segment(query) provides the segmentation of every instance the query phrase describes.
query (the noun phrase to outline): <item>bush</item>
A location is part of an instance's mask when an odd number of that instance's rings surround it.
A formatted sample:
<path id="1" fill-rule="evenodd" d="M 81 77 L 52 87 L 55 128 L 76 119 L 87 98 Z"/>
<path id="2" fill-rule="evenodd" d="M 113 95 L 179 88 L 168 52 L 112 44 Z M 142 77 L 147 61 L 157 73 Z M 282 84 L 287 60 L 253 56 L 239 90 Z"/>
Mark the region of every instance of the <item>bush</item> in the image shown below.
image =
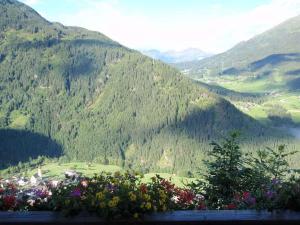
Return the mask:
<path id="1" fill-rule="evenodd" d="M 212 209 L 220 209 L 251 208 L 262 209 L 289 208 L 281 196 L 288 195 L 283 189 L 292 189 L 299 185 L 299 179 L 289 180 L 291 171 L 287 160 L 289 156 L 297 152 L 287 152 L 285 146 L 281 145 L 276 149 L 266 148 L 262 150 L 258 150 L 255 155 L 251 154 L 243 154 L 238 143 L 238 133 L 233 133 L 220 144 L 216 143 L 212 143 L 213 147 L 209 154 L 211 160 L 206 162 L 207 168 L 207 175 L 204 175 L 204 181 L 200 180 L 188 186 L 204 196 L 207 202 L 207 206 Z M 299 191 L 295 191 L 292 193 L 298 193 Z M 295 206 L 299 203 L 293 203 Z M 294 198 L 289 199 L 294 201 Z"/>

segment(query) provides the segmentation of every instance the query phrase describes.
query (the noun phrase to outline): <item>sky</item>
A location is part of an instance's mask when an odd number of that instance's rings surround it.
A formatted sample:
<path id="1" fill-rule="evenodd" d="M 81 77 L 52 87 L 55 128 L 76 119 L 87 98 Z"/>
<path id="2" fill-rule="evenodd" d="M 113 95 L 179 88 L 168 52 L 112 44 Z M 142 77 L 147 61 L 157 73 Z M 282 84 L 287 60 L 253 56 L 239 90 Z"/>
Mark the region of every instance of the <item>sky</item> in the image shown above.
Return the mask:
<path id="1" fill-rule="evenodd" d="M 162 51 L 171 50 L 182 50 L 188 48 L 198 48 L 204 51 L 212 53 L 219 53 L 227 50 L 235 45 L 271 28 L 276 25 L 290 18 L 300 14 L 300 0 L 20 0 L 32 7 L 47 19 L 53 22 L 59 22 L 65 25 L 78 26 L 101 32 L 116 41 L 128 47 L 140 50 L 153 49 L 157 49 Z"/>

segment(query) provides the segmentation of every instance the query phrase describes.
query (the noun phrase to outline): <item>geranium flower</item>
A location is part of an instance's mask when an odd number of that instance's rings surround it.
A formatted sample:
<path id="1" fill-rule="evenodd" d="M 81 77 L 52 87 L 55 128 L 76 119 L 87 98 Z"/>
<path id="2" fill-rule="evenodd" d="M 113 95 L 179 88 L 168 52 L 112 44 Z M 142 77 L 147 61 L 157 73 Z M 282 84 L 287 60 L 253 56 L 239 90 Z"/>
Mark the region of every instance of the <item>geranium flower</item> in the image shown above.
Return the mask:
<path id="1" fill-rule="evenodd" d="M 141 184 L 140 188 L 141 192 L 145 194 L 146 192 L 147 194 L 148 189 L 147 191 L 147 187 L 146 184 Z"/>
<path id="2" fill-rule="evenodd" d="M 206 210 L 207 207 L 206 206 L 204 202 L 200 202 L 202 203 L 199 203 L 198 208 L 198 210 Z"/>
<path id="3" fill-rule="evenodd" d="M 253 205 L 256 204 L 256 198 L 250 195 L 252 194 L 249 192 L 243 192 L 242 197 L 243 201 L 249 205 Z"/>
<path id="4" fill-rule="evenodd" d="M 162 179 L 161 181 L 161 185 L 164 186 L 167 191 L 170 191 L 174 189 L 175 185 L 165 179 Z"/>
<path id="5" fill-rule="evenodd" d="M 8 209 L 13 209 L 15 207 L 16 203 L 16 197 L 12 195 L 6 195 L 8 196 L 4 196 L 3 199 L 3 203 L 5 208 Z"/>

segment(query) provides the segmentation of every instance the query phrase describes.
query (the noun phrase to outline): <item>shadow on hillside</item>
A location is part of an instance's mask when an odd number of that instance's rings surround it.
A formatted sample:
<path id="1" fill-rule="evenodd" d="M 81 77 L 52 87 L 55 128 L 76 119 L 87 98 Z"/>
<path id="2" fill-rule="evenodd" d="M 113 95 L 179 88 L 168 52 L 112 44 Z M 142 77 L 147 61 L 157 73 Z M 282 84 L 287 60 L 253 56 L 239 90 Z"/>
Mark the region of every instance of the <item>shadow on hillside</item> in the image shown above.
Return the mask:
<path id="1" fill-rule="evenodd" d="M 292 70 L 285 73 L 287 75 L 300 75 L 300 69 L 296 69 L 298 70 Z"/>
<path id="2" fill-rule="evenodd" d="M 273 54 L 266 57 L 260 60 L 254 62 L 249 65 L 250 69 L 253 71 L 260 69 L 265 66 L 268 65 L 275 66 L 281 63 L 288 62 L 300 62 L 300 54 L 298 53 L 291 53 L 289 54 Z"/>
<path id="3" fill-rule="evenodd" d="M 287 85 L 290 91 L 296 91 L 300 90 L 300 78 L 296 78 L 296 79 L 291 80 L 287 82 Z"/>
<path id="4" fill-rule="evenodd" d="M 253 62 L 248 65 L 248 67 L 243 68 L 239 68 L 231 67 L 221 72 L 220 75 L 238 75 L 245 72 L 254 72 L 268 65 L 273 66 L 275 66 L 285 62 L 300 62 L 300 54 L 298 53 L 290 53 L 288 54 L 273 54 L 259 60 Z M 296 70 L 294 71 L 290 71 L 285 74 L 289 75 L 296 75 L 300 74 L 300 70 Z M 271 74 L 271 71 L 266 71 L 260 76 L 267 76 Z"/>
<path id="5" fill-rule="evenodd" d="M 200 109 L 195 110 L 187 115 L 183 120 L 174 124 L 169 126 L 170 130 L 177 132 L 183 132 L 190 138 L 198 140 L 203 140 L 203 139 L 212 141 L 228 136 L 229 133 L 233 131 L 240 131 L 245 137 L 254 138 L 269 137 L 273 136 L 277 132 L 270 132 L 270 130 L 254 119 L 243 113 L 236 108 L 230 103 L 221 99 L 221 102 L 212 107 L 209 108 L 204 111 Z"/>
<path id="6" fill-rule="evenodd" d="M 62 146 L 55 141 L 43 135 L 24 130 L 4 129 L 0 129 L 0 167 L 4 167 L 8 165 L 14 165 L 21 161 L 22 162 L 27 161 L 31 158 L 33 159 L 39 157 L 37 156 L 57 157 L 61 156 L 63 154 L 63 150 Z"/>

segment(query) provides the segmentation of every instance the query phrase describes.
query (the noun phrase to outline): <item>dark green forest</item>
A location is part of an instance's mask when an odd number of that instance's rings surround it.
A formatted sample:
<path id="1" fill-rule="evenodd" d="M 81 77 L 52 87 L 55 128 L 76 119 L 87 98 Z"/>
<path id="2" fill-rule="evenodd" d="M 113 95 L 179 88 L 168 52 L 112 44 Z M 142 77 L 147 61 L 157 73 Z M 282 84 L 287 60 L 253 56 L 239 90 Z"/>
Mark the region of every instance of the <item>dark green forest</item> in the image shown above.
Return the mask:
<path id="1" fill-rule="evenodd" d="M 60 24 L 48 22 L 30 8 L 14 0 L 0 0 L 0 157 L 0 162 L 3 167 L 43 155 L 51 157 L 62 157 L 66 160 L 92 161 L 107 164 L 114 164 L 134 169 L 141 169 L 146 172 L 155 170 L 185 174 L 198 168 L 205 155 L 211 141 L 217 140 L 233 130 L 240 130 L 244 138 L 242 144 L 248 152 L 267 145 L 271 147 L 280 143 L 289 145 L 290 149 L 295 149 L 296 143 L 291 137 L 265 127 L 253 119 L 245 115 L 226 100 L 211 92 L 208 87 L 202 86 L 186 78 L 175 69 L 159 61 L 153 60 L 137 52 L 122 46 L 99 33 L 75 27 L 66 27 Z"/>

